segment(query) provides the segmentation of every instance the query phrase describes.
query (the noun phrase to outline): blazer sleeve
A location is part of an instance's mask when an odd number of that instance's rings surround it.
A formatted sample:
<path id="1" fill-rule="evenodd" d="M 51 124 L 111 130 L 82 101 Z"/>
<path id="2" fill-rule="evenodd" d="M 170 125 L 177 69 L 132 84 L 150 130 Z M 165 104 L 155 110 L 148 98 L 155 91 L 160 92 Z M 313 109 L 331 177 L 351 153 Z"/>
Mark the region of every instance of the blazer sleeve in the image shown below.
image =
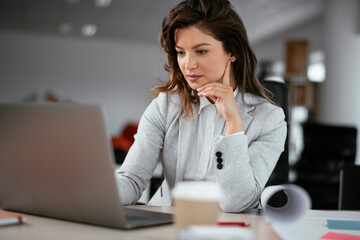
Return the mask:
<path id="1" fill-rule="evenodd" d="M 221 161 L 221 165 L 216 171 L 216 179 L 222 189 L 224 196 L 221 206 L 222 210 L 226 212 L 240 212 L 244 210 L 257 202 L 266 183 L 275 166 L 280 155 L 284 149 L 284 144 L 287 132 L 286 123 L 284 119 L 284 113 L 282 109 L 271 105 L 272 107 L 266 111 L 254 116 L 251 125 L 252 131 L 257 133 L 251 139 L 246 135 L 238 135 L 238 134 L 226 136 L 218 139 L 215 145 L 214 154 L 211 160 L 216 161 L 216 165 Z"/>
<path id="2" fill-rule="evenodd" d="M 135 140 L 127 155 L 123 164 L 115 173 L 117 183 L 122 204 L 132 204 L 136 203 L 147 186 L 156 167 L 163 145 L 165 130 L 165 126 L 167 107 L 167 95 L 161 94 L 152 101 L 143 114 L 139 123 L 137 132 L 134 136 Z"/>

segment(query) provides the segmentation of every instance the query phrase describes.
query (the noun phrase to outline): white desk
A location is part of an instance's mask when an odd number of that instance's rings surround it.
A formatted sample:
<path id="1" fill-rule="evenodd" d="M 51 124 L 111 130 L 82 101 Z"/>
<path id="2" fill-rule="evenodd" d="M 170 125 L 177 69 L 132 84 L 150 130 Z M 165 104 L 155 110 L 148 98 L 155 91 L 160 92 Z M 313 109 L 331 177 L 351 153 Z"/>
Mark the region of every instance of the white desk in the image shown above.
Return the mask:
<path id="1" fill-rule="evenodd" d="M 343 233 L 347 234 L 351 234 L 360 236 L 360 230 L 347 230 L 329 229 L 327 226 L 327 219 L 340 220 L 360 220 L 360 211 L 348 211 L 326 210 L 328 211 L 320 210 L 310 210 L 302 219 L 297 222 L 293 224 L 279 225 L 281 224 L 271 224 L 272 226 L 281 237 L 283 239 L 287 240 L 291 240 L 318 239 L 322 236 L 329 232 Z"/>
<path id="2" fill-rule="evenodd" d="M 177 234 L 177 230 L 174 225 L 167 225 L 126 231 L 77 223 L 35 216 L 31 215 L 27 215 L 27 224 L 2 227 L 0 227 L 0 240 L 25 239 L 33 240 L 50 239 L 108 239 L 125 240 L 129 239 L 150 240 L 167 240 L 176 239 Z M 309 240 L 313 239 L 317 239 L 329 231 L 353 234 L 360 235 L 360 231 L 351 231 L 331 230 L 326 227 L 326 219 L 360 220 L 360 212 L 346 211 L 321 211 L 311 210 L 298 224 L 284 226 L 285 231 L 279 233 L 285 239 L 305 239 Z M 219 221 L 251 221 L 251 226 L 246 228 L 253 231 L 257 239 L 275 240 L 281 239 L 274 229 L 280 230 L 276 224 L 269 224 L 260 214 L 254 211 L 236 214 L 221 213 Z M 172 212 L 172 207 L 131 206 L 131 207 L 163 212 Z"/>

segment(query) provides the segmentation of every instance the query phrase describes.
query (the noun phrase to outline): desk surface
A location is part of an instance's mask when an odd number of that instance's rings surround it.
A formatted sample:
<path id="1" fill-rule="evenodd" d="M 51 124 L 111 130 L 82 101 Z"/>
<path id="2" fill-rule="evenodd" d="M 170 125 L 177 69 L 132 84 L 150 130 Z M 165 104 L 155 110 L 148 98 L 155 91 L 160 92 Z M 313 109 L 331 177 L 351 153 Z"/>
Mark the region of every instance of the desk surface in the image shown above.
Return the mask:
<path id="1" fill-rule="evenodd" d="M 167 240 L 176 239 L 178 231 L 174 225 L 167 225 L 131 230 L 121 230 L 90 225 L 41 217 L 31 215 L 27 215 L 27 223 L 22 225 L 17 225 L 0 227 L 0 239 L 6 239 L 10 240 L 15 239 L 32 239 L 36 240 L 47 239 L 104 239 L 125 240 L 129 239 L 150 240 Z M 277 239 L 281 239 L 278 233 L 285 239 L 297 240 L 310 239 L 318 239 L 329 231 L 352 234 L 360 236 L 360 230 L 347 231 L 343 230 L 331 230 L 326 227 L 326 219 L 360 220 L 360 211 L 333 211 L 311 210 L 300 221 L 295 224 L 284 225 L 270 224 L 260 215 L 258 211 L 249 211 L 237 214 L 221 213 L 219 221 L 249 221 L 251 225 L 245 228 L 254 232 L 256 239 L 265 239 L 270 240 Z M 133 206 L 127 206 L 133 208 L 139 208 L 148 210 L 172 213 L 173 207 Z"/>
<path id="2" fill-rule="evenodd" d="M 112 239 L 121 240 L 132 239 L 147 240 L 152 239 L 163 240 L 176 239 L 177 233 L 177 228 L 173 225 L 167 225 L 131 230 L 121 230 L 96 226 L 59 220 L 35 216 L 31 215 L 27 215 L 27 223 L 22 225 L 17 225 L 2 227 L 0 227 L 0 239 L 32 239 L 36 240 L 47 239 Z M 219 221 L 251 221 L 251 226 L 246 228 L 254 231 L 256 239 L 266 239 L 270 240 L 275 239 L 281 239 L 273 229 L 259 213 L 254 211 L 237 214 L 221 213 Z M 171 213 L 173 209 L 169 207 L 139 206 L 128 206 L 132 208 L 139 208 L 154 211 L 167 212 Z"/>

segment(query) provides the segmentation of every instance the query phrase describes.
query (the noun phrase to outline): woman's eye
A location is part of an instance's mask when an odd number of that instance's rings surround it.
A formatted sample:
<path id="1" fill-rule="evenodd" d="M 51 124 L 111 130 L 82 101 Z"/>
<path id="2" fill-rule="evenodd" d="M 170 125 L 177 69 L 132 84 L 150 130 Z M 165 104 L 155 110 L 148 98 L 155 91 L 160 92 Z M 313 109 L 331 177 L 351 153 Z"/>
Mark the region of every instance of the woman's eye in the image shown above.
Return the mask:
<path id="1" fill-rule="evenodd" d="M 183 51 L 177 51 L 177 55 L 181 56 L 186 54 L 185 53 L 184 51 Z"/>
<path id="2" fill-rule="evenodd" d="M 207 53 L 209 51 L 207 50 L 197 50 L 197 53 L 202 55 L 203 54 Z"/>

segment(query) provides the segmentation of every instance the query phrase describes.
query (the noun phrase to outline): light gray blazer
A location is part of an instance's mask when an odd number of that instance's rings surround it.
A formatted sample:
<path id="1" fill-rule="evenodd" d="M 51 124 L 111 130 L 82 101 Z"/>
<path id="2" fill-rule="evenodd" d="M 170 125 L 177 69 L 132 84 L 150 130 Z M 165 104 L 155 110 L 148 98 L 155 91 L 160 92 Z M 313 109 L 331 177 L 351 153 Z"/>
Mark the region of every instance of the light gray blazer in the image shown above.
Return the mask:
<path id="1" fill-rule="evenodd" d="M 152 205 L 170 206 L 172 204 L 171 191 L 175 183 L 183 180 L 187 162 L 193 145 L 195 130 L 197 124 L 199 104 L 194 105 L 193 120 L 183 117 L 183 113 L 178 95 L 161 93 L 148 107 L 141 118 L 134 143 L 129 151 L 123 164 L 116 174 L 122 204 L 135 204 L 147 186 L 152 176 L 154 170 L 160 157 L 163 168 L 165 180 L 148 204 Z M 230 135 L 217 139 L 211 154 L 211 161 L 217 161 L 216 153 L 221 151 L 223 162 L 223 169 L 216 169 L 216 180 L 225 195 L 221 205 L 222 210 L 228 212 L 239 212 L 255 204 L 259 199 L 262 191 L 283 149 L 287 130 L 283 110 L 252 94 L 245 93 L 245 102 L 251 106 L 245 106 L 242 101 L 241 92 L 238 92 L 236 99 L 242 119 L 245 135 Z"/>

